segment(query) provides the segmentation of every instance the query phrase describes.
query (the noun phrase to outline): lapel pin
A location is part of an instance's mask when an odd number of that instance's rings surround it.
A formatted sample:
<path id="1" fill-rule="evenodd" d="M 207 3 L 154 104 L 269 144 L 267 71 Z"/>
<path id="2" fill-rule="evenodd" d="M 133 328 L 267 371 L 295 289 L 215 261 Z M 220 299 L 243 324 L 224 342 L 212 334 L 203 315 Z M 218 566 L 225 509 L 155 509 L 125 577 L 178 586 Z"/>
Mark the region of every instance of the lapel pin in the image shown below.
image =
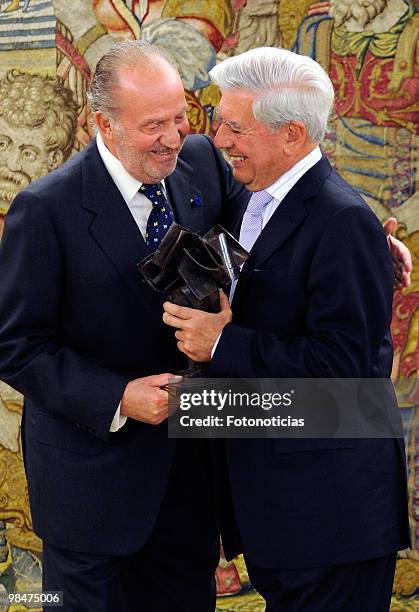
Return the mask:
<path id="1" fill-rule="evenodd" d="M 192 206 L 196 207 L 202 205 L 202 201 L 200 197 L 198 196 L 193 196 L 190 200 Z"/>

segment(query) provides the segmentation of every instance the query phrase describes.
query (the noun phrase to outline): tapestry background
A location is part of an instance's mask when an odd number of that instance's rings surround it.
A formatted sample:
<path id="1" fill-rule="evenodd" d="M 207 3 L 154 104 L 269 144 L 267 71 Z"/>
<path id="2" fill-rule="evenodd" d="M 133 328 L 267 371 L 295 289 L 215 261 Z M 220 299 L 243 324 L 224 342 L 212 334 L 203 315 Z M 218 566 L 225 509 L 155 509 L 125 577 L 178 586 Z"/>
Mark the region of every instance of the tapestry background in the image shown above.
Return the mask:
<path id="1" fill-rule="evenodd" d="M 214 110 L 220 98 L 217 89 L 209 83 L 208 71 L 217 61 L 259 45 L 282 46 L 312 56 L 328 70 L 336 90 L 336 106 L 323 148 L 342 175 L 359 190 L 381 219 L 394 215 L 399 219 L 398 235 L 410 248 L 414 261 L 413 281 L 410 288 L 395 292 L 392 330 L 395 348 L 393 375 L 406 431 L 412 549 L 400 554 L 394 587 L 392 610 L 415 611 L 419 609 L 419 293 L 419 195 L 418 188 L 419 122 L 419 0 L 327 0 L 316 3 L 311 0 L 107 0 L 0 0 L 0 234 L 11 199 L 28 183 L 55 168 L 86 145 L 93 136 L 86 100 L 86 90 L 97 60 L 115 40 L 143 39 L 168 49 L 176 61 L 186 89 L 192 131 L 211 133 Z M 19 435 L 22 400 L 16 392 L 0 382 L 0 590 L 17 591 L 32 590 L 40 586 L 41 544 L 32 531 Z M 218 610 L 260 611 L 265 607 L 250 587 L 242 558 L 230 565 L 222 558 L 217 572 Z M 27 610 L 22 604 L 10 610 Z"/>

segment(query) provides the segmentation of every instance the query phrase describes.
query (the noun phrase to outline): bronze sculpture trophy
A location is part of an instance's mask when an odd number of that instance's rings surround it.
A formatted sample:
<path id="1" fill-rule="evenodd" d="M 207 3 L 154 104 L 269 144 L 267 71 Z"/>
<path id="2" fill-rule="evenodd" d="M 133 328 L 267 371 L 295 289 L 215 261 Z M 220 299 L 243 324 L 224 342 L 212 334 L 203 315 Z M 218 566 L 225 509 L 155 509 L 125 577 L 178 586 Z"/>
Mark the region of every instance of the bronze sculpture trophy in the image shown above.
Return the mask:
<path id="1" fill-rule="evenodd" d="M 137 265 L 144 279 L 152 288 L 160 293 L 170 302 L 215 313 L 220 310 L 219 289 L 227 290 L 232 281 L 238 278 L 242 266 L 249 256 L 248 252 L 240 245 L 238 241 L 219 225 L 215 226 L 202 236 L 188 230 L 176 223 L 173 223 L 157 249 Z M 204 375 L 205 365 L 189 360 L 188 368 L 179 374 L 189 377 L 198 377 Z"/>

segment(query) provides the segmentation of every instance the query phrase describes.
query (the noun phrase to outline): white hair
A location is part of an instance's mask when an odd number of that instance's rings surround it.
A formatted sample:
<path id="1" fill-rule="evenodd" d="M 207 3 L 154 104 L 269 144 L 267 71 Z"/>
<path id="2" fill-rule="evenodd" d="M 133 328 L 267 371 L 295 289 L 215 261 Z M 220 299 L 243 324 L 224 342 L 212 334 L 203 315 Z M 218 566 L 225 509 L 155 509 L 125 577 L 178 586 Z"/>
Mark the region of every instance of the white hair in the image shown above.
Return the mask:
<path id="1" fill-rule="evenodd" d="M 254 93 L 253 113 L 256 119 L 274 131 L 284 125 L 292 121 L 300 121 L 306 126 L 308 137 L 315 142 L 319 142 L 324 138 L 328 119 L 334 102 L 334 91 L 329 76 L 319 64 L 309 57 L 300 55 L 284 49 L 268 47 L 260 47 L 224 60 L 215 66 L 209 73 L 213 81 L 219 86 L 221 90 L 244 89 Z"/>

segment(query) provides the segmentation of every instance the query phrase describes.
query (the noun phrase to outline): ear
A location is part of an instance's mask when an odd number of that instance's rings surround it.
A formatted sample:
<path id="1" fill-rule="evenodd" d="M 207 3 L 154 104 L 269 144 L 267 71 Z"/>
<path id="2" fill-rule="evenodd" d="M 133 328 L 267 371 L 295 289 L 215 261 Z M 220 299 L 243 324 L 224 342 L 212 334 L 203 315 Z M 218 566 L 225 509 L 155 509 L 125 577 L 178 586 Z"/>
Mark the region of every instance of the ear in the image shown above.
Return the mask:
<path id="1" fill-rule="evenodd" d="M 286 141 L 284 146 L 287 153 L 291 153 L 294 152 L 305 144 L 307 140 L 307 131 L 306 127 L 302 122 L 298 121 L 291 121 L 287 126 L 287 134 Z"/>
<path id="2" fill-rule="evenodd" d="M 112 138 L 112 128 L 111 123 L 109 117 L 104 114 L 100 111 L 94 112 L 94 117 L 97 127 L 100 132 L 103 139 L 107 139 Z"/>
<path id="3" fill-rule="evenodd" d="M 64 159 L 63 151 L 60 149 L 56 149 L 54 150 L 49 152 L 48 155 L 48 164 L 50 171 L 55 169 L 57 168 L 63 163 Z"/>
<path id="4" fill-rule="evenodd" d="M 100 111 L 96 111 L 94 114 L 95 123 L 102 137 L 103 141 L 109 150 L 115 155 L 115 130 L 113 126 L 114 125 L 110 118 L 104 114 Z"/>

